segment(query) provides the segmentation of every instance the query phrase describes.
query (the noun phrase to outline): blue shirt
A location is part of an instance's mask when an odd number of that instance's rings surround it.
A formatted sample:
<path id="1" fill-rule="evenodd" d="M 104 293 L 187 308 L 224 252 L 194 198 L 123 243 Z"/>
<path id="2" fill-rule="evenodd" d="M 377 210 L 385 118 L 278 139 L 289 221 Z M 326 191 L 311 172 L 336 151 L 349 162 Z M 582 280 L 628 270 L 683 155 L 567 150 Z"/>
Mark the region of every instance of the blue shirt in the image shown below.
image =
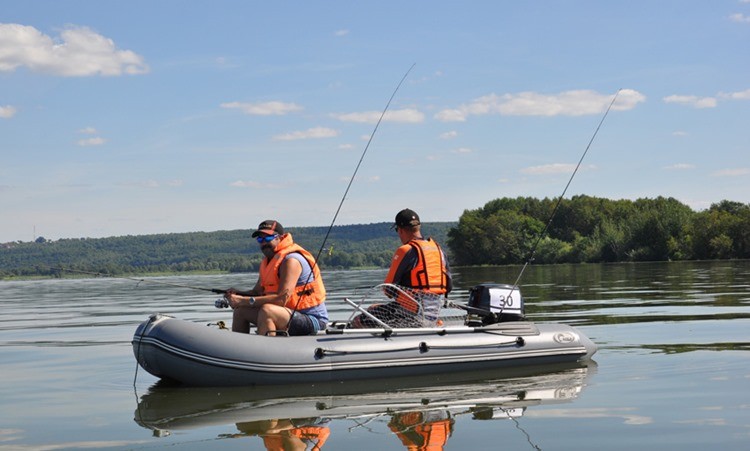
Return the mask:
<path id="1" fill-rule="evenodd" d="M 285 261 L 292 258 L 300 262 L 302 269 L 300 276 L 297 281 L 296 286 L 301 286 L 306 284 L 315 280 L 312 268 L 307 260 L 299 253 L 294 252 L 289 254 L 285 257 Z M 329 319 L 327 309 L 324 302 L 316 306 L 306 309 L 299 310 L 299 312 L 315 317 L 322 321 L 327 323 Z"/>

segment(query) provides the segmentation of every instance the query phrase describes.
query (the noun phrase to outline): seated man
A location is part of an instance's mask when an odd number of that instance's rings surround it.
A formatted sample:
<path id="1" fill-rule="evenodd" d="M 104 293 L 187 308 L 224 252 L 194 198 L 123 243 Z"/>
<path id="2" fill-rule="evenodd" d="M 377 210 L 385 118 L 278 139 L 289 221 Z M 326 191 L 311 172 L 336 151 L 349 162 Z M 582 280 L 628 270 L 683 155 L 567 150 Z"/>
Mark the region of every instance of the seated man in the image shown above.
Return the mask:
<path id="1" fill-rule="evenodd" d="M 409 293 L 397 292 L 387 289 L 385 294 L 395 300 L 386 304 L 373 306 L 368 309 L 369 313 L 393 327 L 418 327 L 424 324 L 423 318 L 417 317 L 422 311 L 422 297 L 432 298 L 442 295 L 446 296 L 452 289 L 452 279 L 448 263 L 440 246 L 431 238 L 426 239 L 422 237 L 420 219 L 416 212 L 409 209 L 405 209 L 397 213 L 393 227 L 397 232 L 402 245 L 396 250 L 388 273 L 384 282 L 410 288 Z M 375 327 L 376 323 L 363 314 L 354 325 L 361 327 Z"/>
<path id="2" fill-rule="evenodd" d="M 248 333 L 251 323 L 257 325 L 259 335 L 275 335 L 277 331 L 284 331 L 289 335 L 312 335 L 325 328 L 328 321 L 328 313 L 324 303 L 326 294 L 321 275 L 312 255 L 294 242 L 291 234 L 285 232 L 281 224 L 273 220 L 265 220 L 251 236 L 256 239 L 265 258 L 261 262 L 259 277 L 253 289 L 245 292 L 230 290 L 226 293 L 225 297 L 233 311 L 232 331 Z"/>

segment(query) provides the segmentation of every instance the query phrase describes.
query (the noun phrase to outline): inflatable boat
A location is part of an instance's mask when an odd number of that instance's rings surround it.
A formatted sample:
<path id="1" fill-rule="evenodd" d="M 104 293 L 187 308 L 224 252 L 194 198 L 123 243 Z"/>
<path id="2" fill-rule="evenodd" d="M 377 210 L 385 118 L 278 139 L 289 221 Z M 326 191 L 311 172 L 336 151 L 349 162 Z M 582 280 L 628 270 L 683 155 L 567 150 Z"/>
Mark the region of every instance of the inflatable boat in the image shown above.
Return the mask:
<path id="1" fill-rule="evenodd" d="M 547 365 L 586 361 L 596 352 L 596 345 L 577 329 L 565 324 L 527 322 L 523 314 L 523 300 L 518 289 L 507 285 L 485 284 L 470 289 L 469 305 L 446 304 L 444 300 L 429 299 L 397 286 L 378 286 L 357 302 L 345 299 L 355 309 L 349 320 L 332 322 L 326 330 L 307 336 L 267 336 L 236 333 L 217 325 L 191 322 L 160 314 L 153 314 L 136 329 L 132 343 L 135 357 L 142 368 L 160 378 L 198 386 L 261 386 L 344 381 L 466 372 L 494 369 L 511 369 L 529 365 Z M 420 309 L 408 320 L 390 318 L 386 320 L 372 316 L 370 307 L 395 297 L 410 297 Z"/>

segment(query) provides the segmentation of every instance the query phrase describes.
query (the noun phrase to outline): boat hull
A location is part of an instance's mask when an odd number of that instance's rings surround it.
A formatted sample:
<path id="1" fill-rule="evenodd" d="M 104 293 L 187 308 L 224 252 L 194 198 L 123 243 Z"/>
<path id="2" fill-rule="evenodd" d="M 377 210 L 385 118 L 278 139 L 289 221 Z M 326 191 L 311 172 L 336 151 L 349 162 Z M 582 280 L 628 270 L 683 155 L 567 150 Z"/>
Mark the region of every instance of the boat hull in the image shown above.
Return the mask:
<path id="1" fill-rule="evenodd" d="M 576 329 L 563 324 L 501 323 L 483 327 L 463 327 L 424 329 L 358 331 L 349 329 L 325 332 L 312 336 L 274 337 L 237 333 L 228 330 L 155 314 L 137 328 L 132 343 L 135 356 L 141 367 L 155 376 L 191 385 L 208 386 L 242 386 L 314 383 L 410 376 L 572 362 L 590 359 L 597 347 Z"/>

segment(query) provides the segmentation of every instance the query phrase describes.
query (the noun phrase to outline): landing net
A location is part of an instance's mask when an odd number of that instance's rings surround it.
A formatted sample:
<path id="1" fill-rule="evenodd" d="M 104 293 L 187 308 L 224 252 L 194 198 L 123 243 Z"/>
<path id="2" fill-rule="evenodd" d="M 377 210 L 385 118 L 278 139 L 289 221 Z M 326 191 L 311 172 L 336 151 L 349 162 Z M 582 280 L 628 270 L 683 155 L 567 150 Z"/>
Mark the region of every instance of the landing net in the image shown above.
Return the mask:
<path id="1" fill-rule="evenodd" d="M 438 295 L 393 284 L 381 284 L 374 287 L 356 290 L 354 301 L 357 307 L 350 317 L 349 322 L 352 328 L 376 328 L 386 326 L 393 328 L 406 328 L 437 327 L 464 324 L 465 312 L 457 309 L 444 307 L 445 299 L 444 295 Z"/>

